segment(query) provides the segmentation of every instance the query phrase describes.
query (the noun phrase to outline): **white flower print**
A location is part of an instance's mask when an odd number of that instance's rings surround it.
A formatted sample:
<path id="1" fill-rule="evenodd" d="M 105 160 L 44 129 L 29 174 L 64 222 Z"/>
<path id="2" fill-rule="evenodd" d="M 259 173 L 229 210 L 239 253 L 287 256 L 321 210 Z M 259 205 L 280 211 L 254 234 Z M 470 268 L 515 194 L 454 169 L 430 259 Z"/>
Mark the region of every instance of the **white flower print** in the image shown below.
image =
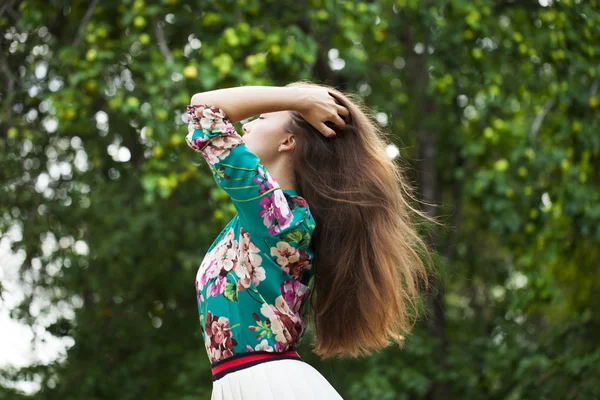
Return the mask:
<path id="1" fill-rule="evenodd" d="M 225 274 L 233 269 L 238 263 L 238 242 L 234 238 L 234 232 L 232 227 L 221 240 L 204 258 L 197 272 L 196 279 L 198 283 L 198 290 L 202 290 L 208 283 L 211 280 L 218 277 L 225 270 Z"/>
<path id="2" fill-rule="evenodd" d="M 207 105 L 190 105 L 188 108 L 188 133 L 185 138 L 189 147 L 196 151 L 201 152 L 209 164 L 213 165 L 224 159 L 230 154 L 230 150 L 243 143 L 242 137 L 238 134 L 233 125 L 226 116 L 223 110 L 214 106 L 207 107 Z"/>
<path id="3" fill-rule="evenodd" d="M 226 158 L 230 154 L 230 150 L 234 148 L 243 142 L 240 137 L 236 136 L 219 136 L 209 141 L 210 142 L 204 147 L 203 152 L 204 156 L 209 164 L 213 165 Z"/>
<path id="4" fill-rule="evenodd" d="M 280 210 L 280 214 L 283 219 L 285 219 L 287 225 L 285 226 L 283 225 L 279 227 L 282 229 L 286 228 L 290 224 L 292 219 L 289 218 L 292 214 L 286 198 L 282 190 L 275 190 L 273 193 L 274 203 L 276 207 Z"/>
<path id="5" fill-rule="evenodd" d="M 195 108 L 195 118 L 196 122 L 200 124 L 202 128 L 211 130 L 218 129 L 223 129 L 228 126 L 227 122 L 227 118 L 223 110 L 215 106 L 206 107 L 206 105 L 200 105 Z"/>
<path id="6" fill-rule="evenodd" d="M 257 345 L 256 345 L 254 350 L 257 351 L 267 351 L 271 352 L 273 351 L 273 347 L 269 345 L 268 341 L 265 339 L 264 339 Z"/>
<path id="7" fill-rule="evenodd" d="M 260 255 L 260 251 L 256 245 L 251 242 L 249 233 L 242 227 L 240 230 L 239 262 L 236 267 L 235 271 L 239 278 L 238 283 L 238 289 L 241 290 L 250 287 L 250 281 L 256 286 L 266 278 L 265 269 L 261 266 L 262 258 Z"/>

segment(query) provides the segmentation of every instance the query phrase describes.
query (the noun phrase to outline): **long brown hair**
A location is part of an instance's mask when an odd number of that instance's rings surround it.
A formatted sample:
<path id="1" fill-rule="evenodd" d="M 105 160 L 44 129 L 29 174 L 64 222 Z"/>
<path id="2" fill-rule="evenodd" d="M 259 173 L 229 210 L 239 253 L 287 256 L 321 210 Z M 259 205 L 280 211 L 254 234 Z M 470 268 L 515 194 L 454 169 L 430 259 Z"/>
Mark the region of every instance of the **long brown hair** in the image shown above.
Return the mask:
<path id="1" fill-rule="evenodd" d="M 293 156 L 295 178 L 299 194 L 307 200 L 316 223 L 313 241 L 315 256 L 313 261 L 314 279 L 310 285 L 312 290 L 309 319 L 316 335 L 312 350 L 322 358 L 348 355 L 356 357 L 384 349 L 394 341 L 402 348 L 405 336 L 413 327 L 419 315 L 418 306 L 421 299 L 421 290 L 428 287 L 427 268 L 420 256 L 431 262 L 432 258 L 425 242 L 418 233 L 415 215 L 428 222 L 438 222 L 410 205 L 408 199 L 415 200 L 414 191 L 405 178 L 403 168 L 387 156 L 386 147 L 388 143 L 386 133 L 374 123 L 372 114 L 357 95 L 338 90 L 330 86 L 300 80 L 285 86 L 326 88 L 351 113 L 351 122 L 342 128 L 330 125 L 337 135 L 336 139 L 326 138 L 295 111 L 290 111 L 292 117 L 285 129 L 296 136 L 296 149 Z"/>

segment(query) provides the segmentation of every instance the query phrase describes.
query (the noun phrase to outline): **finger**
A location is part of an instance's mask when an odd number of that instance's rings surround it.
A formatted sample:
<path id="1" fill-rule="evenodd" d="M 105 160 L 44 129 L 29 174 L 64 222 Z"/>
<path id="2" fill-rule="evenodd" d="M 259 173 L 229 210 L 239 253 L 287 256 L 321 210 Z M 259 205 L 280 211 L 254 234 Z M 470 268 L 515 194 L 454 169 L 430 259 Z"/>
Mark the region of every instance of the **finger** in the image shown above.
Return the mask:
<path id="1" fill-rule="evenodd" d="M 347 124 L 346 123 L 344 120 L 340 115 L 337 114 L 331 118 L 331 121 L 337 125 L 341 127 L 343 127 Z"/>
<path id="2" fill-rule="evenodd" d="M 319 131 L 325 136 L 331 138 L 331 137 L 335 137 L 335 131 L 325 125 L 325 123 L 321 123 L 320 126 Z"/>
<path id="3" fill-rule="evenodd" d="M 350 117 L 350 113 L 348 109 L 341 105 L 336 104 L 337 113 L 343 116 L 344 117 L 348 118 Z"/>
<path id="4" fill-rule="evenodd" d="M 336 97 L 333 93 L 328 91 L 328 93 L 334 100 L 337 104 L 342 104 L 338 97 Z"/>

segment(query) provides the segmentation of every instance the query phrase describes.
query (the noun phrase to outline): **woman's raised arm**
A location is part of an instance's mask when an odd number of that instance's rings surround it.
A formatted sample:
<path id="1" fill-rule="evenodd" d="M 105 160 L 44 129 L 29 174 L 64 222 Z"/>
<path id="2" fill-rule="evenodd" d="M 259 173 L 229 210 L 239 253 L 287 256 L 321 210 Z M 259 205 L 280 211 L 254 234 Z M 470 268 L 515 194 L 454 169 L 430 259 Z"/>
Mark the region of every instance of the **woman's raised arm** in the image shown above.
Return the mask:
<path id="1" fill-rule="evenodd" d="M 232 123 L 233 123 L 264 113 L 292 110 L 301 112 L 303 109 L 303 94 L 300 88 L 288 87 L 266 86 L 241 86 L 239 87 L 223 88 L 194 94 L 191 99 L 191 105 L 197 105 L 210 104 L 221 108 L 227 115 Z"/>
<path id="2" fill-rule="evenodd" d="M 343 117 L 349 117 L 349 111 L 344 107 L 324 88 L 285 87 L 269 86 L 242 86 L 238 87 L 225 88 L 194 94 L 191 99 L 191 105 L 212 105 L 222 109 L 232 124 L 255 115 L 272 112 L 290 110 L 299 112 L 307 121 L 325 136 L 330 137 L 335 137 L 335 131 L 325 124 L 329 122 L 343 127 L 346 123 Z"/>

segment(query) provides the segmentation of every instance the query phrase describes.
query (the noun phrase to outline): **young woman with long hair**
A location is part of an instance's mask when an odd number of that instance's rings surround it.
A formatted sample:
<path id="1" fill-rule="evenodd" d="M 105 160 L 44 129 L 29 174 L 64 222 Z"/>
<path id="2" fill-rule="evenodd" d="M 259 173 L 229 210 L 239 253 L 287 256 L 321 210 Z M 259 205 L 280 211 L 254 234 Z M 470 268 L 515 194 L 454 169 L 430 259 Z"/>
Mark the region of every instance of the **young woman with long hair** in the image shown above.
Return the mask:
<path id="1" fill-rule="evenodd" d="M 198 269 L 195 284 L 202 332 L 213 375 L 212 399 L 341 399 L 340 395 L 322 375 L 299 356 L 297 348 L 310 320 L 315 334 L 313 351 L 323 358 L 346 355 L 356 357 L 382 350 L 393 342 L 401 346 L 416 321 L 422 290 L 428 286 L 426 261 L 431 261 L 429 250 L 417 232 L 416 215 L 429 221 L 429 217 L 409 204 L 415 191 L 408 183 L 400 166 L 387 156 L 385 133 L 379 129 L 358 96 L 321 84 L 299 80 L 284 87 L 250 86 L 219 89 L 195 94 L 187 108 L 189 119 L 186 141 L 189 147 L 200 153 L 208 164 L 216 182 L 230 197 L 237 213 L 213 242 Z M 238 133 L 232 123 L 260 116 L 243 125 L 244 136 Z"/>

